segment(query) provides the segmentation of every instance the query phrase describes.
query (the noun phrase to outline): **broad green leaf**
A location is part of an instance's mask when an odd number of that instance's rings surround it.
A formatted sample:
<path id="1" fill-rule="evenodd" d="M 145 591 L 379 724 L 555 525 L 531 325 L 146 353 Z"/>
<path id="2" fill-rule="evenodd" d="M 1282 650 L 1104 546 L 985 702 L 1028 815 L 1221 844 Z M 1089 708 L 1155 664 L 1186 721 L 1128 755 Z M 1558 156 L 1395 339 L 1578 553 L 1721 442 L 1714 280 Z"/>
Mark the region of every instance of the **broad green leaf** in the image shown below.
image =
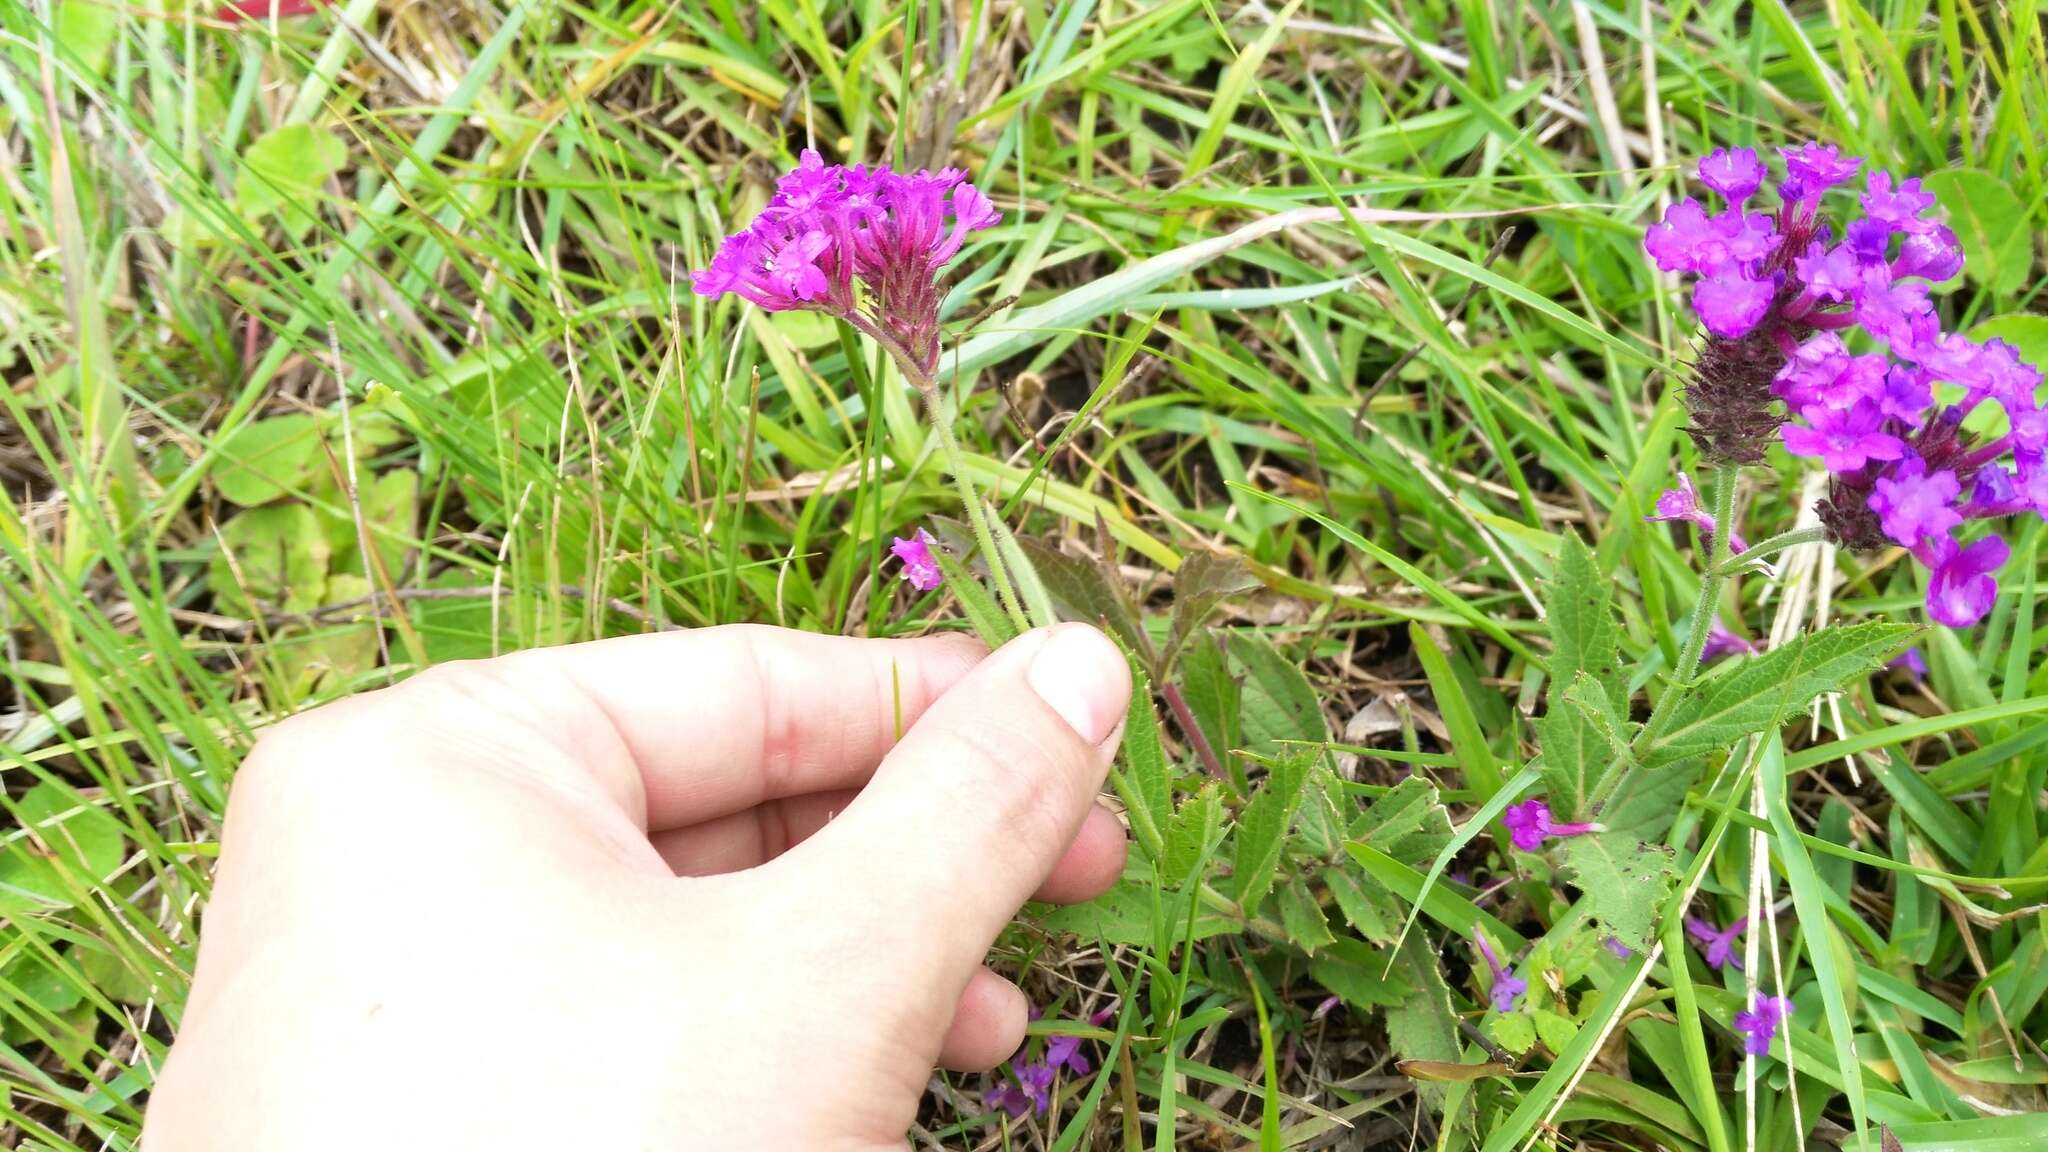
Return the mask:
<path id="1" fill-rule="evenodd" d="M 380 561 L 384 575 L 396 583 L 402 579 L 417 520 L 418 473 L 410 469 L 399 468 L 385 473 L 361 487 L 358 497 L 369 540 Z M 361 576 L 365 574 L 360 537 L 351 518 L 346 524 L 332 562 L 332 571 Z M 345 599 L 330 593 L 329 603 Z"/>
<path id="2" fill-rule="evenodd" d="M 269 503 L 295 491 L 305 491 L 327 468 L 318 419 L 311 414 L 294 413 L 244 424 L 220 445 L 221 459 L 213 472 L 214 485 L 224 499 L 245 507 Z"/>
<path id="3" fill-rule="evenodd" d="M 1413 986 L 1398 977 L 1382 976 L 1388 969 L 1388 953 L 1354 941 L 1337 940 L 1326 947 L 1310 964 L 1310 975 L 1327 990 L 1355 1008 L 1370 1010 L 1398 1005 L 1413 992 Z"/>
<path id="4" fill-rule="evenodd" d="M 1587 673 L 1582 671 L 1562 694 L 1562 704 L 1578 711 L 1604 744 L 1606 754 L 1602 763 L 1611 759 L 1613 766 L 1625 766 L 1632 758 L 1629 748 L 1636 725 L 1618 710 L 1614 694 Z M 1595 782 L 1609 769 L 1603 767 L 1590 778 Z"/>
<path id="5" fill-rule="evenodd" d="M 1284 756 L 1291 753 L 1283 741 L 1326 743 L 1330 736 L 1319 700 L 1296 660 L 1292 660 L 1261 635 L 1232 631 L 1228 640 L 1229 653 L 1243 680 L 1240 692 L 1241 740 L 1244 747 L 1265 756 Z"/>
<path id="6" fill-rule="evenodd" d="M 1173 816 L 1172 786 L 1174 773 L 1166 757 L 1149 683 L 1142 669 L 1133 667 L 1131 695 L 1122 747 L 1122 767 L 1114 771 L 1114 779 L 1134 836 L 1149 859 L 1159 860 L 1163 852 L 1165 830 Z"/>
<path id="7" fill-rule="evenodd" d="M 1525 1055 L 1534 1046 L 1537 1036 L 1534 1020 L 1527 1013 L 1511 1012 L 1504 1014 L 1496 1014 L 1486 1022 L 1486 1031 L 1490 1038 L 1503 1049 L 1517 1056 Z"/>
<path id="8" fill-rule="evenodd" d="M 76 983 L 45 961 L 44 956 L 23 944 L 0 970 L 0 977 L 15 988 L 22 999 L 50 1013 L 63 1013 L 76 1007 L 83 998 L 83 993 Z"/>
<path id="9" fill-rule="evenodd" d="M 1180 939 L 1189 919 L 1190 901 L 1200 899 L 1194 886 L 1157 895 L 1149 868 L 1135 861 L 1122 879 L 1096 900 L 1051 910 L 1037 921 L 1047 931 L 1074 933 L 1085 940 L 1100 937 L 1114 944 L 1149 947 L 1156 943 L 1155 914 L 1168 925 L 1174 939 Z M 1205 909 L 1196 910 L 1191 941 L 1241 931 L 1242 923 Z"/>
<path id="10" fill-rule="evenodd" d="M 1660 845 L 1647 844 L 1629 835 L 1610 831 L 1566 838 L 1561 851 L 1573 885 L 1582 893 L 1581 900 L 1592 918 L 1623 944 L 1638 951 L 1648 949 L 1659 910 L 1668 897 L 1676 875 L 1673 851 Z"/>
<path id="11" fill-rule="evenodd" d="M 82 941 L 72 947 L 70 955 L 84 976 L 96 988 L 116 1002 L 132 1005 L 140 1005 L 149 999 L 154 990 L 150 977 L 130 967 L 128 962 L 113 952 L 96 944 Z"/>
<path id="12" fill-rule="evenodd" d="M 251 616 L 273 611 L 304 612 L 323 602 L 331 552 L 317 515 L 306 505 L 291 503 L 244 509 L 220 528 L 220 547 L 209 563 L 209 580 L 217 609 L 230 614 Z"/>
<path id="13" fill-rule="evenodd" d="M 1410 774 L 1352 821 L 1349 838 L 1369 844 L 1388 857 L 1418 868 L 1434 857 L 1451 838 L 1452 832 L 1449 817 L 1434 785 L 1424 777 Z"/>
<path id="14" fill-rule="evenodd" d="M 1993 338 L 2001 339 L 2015 346 L 2022 360 L 2043 371 L 2048 371 L 2048 316 L 2030 313 L 2015 313 L 1991 318 L 1976 324 L 1968 334 L 1974 340 L 1987 341 Z"/>
<path id="15" fill-rule="evenodd" d="M 1277 889 L 1277 903 L 1283 928 L 1294 945 L 1312 956 L 1320 949 L 1332 943 L 1335 938 L 1331 934 L 1326 916 L 1317 900 L 1310 879 L 1298 874 L 1291 874 Z"/>
<path id="16" fill-rule="evenodd" d="M 1150 664 L 1153 647 L 1129 601 L 1100 565 L 1083 558 L 1071 557 L 1044 543 L 1020 536 L 1018 543 L 1033 565 L 1045 589 L 1065 618 L 1105 627 L 1131 651 Z"/>
<path id="17" fill-rule="evenodd" d="M 1688 688 L 1673 689 L 1687 693 L 1672 709 L 1670 723 L 1643 756 L 1650 769 L 1729 747 L 1742 737 L 1768 732 L 1803 710 L 1813 699 L 1879 667 L 1917 631 L 1911 626 L 1882 623 L 1867 623 L 1809 633 L 1760 655 L 1739 658 L 1732 667 Z"/>
<path id="18" fill-rule="evenodd" d="M 1188 553 L 1174 573 L 1174 605 L 1170 631 L 1161 660 L 1162 671 L 1170 671 L 1182 647 L 1195 637 L 1210 614 L 1227 597 L 1259 587 L 1259 583 L 1242 560 L 1233 554 L 1196 549 Z"/>
<path id="19" fill-rule="evenodd" d="M 78 57 L 90 72 L 102 75 L 106 73 L 121 25 L 124 5 L 121 0 L 60 0 L 55 11 L 55 33 L 58 44 Z"/>
<path id="20" fill-rule="evenodd" d="M 1535 1029 L 1545 1048 L 1554 1054 L 1564 1051 L 1576 1036 L 1579 1027 L 1569 1018 L 1550 1009 L 1538 1009 L 1533 1013 Z"/>
<path id="21" fill-rule="evenodd" d="M 290 234 L 300 237 L 316 223 L 315 207 L 324 194 L 325 181 L 340 170 L 347 160 L 347 148 L 339 137 L 301 121 L 274 128 L 250 144 L 234 182 L 236 204 L 245 218 L 255 220 L 276 211 Z"/>
<path id="22" fill-rule="evenodd" d="M 1614 762 L 1611 733 L 1597 731 L 1598 716 L 1627 716 L 1627 692 L 1619 664 L 1619 634 L 1613 610 L 1610 582 L 1600 574 L 1596 558 L 1574 531 L 1565 533 L 1552 580 L 1545 591 L 1546 616 L 1553 644 L 1546 714 L 1536 724 L 1542 751 L 1548 804 L 1563 819 L 1581 819 L 1585 802 Z M 1583 700 L 1576 708 L 1567 703 L 1567 694 L 1577 688 Z"/>
<path id="23" fill-rule="evenodd" d="M 2027 208 L 2004 180 L 1985 170 L 1964 168 L 1938 171 L 1924 177 L 1923 186 L 1935 195 L 1959 241 L 1965 257 L 1965 275 L 1977 283 L 2003 294 L 2015 292 L 2024 285 L 2032 262 L 2032 235 Z"/>
<path id="24" fill-rule="evenodd" d="M 306 631 L 279 638 L 272 649 L 289 680 L 309 693 L 323 682 L 345 681 L 376 666 L 380 653 L 376 624 L 367 606 L 358 615 L 363 618 L 349 621 L 344 614 Z M 368 598 L 372 587 L 364 576 L 350 572 L 333 572 L 327 577 L 322 603 L 343 604 Z"/>
<path id="25" fill-rule="evenodd" d="M 1655 771 L 1639 771 L 1625 792 L 1619 793 L 1599 812 L 1599 822 L 1610 833 L 1621 833 L 1648 842 L 1661 842 L 1683 806 L 1686 793 L 1698 779 L 1698 759 L 1664 766 Z"/>
<path id="26" fill-rule="evenodd" d="M 1287 835 L 1303 793 L 1315 752 L 1298 752 L 1275 761 L 1258 792 L 1244 808 L 1238 821 L 1232 862 L 1235 893 L 1246 916 L 1253 915 L 1273 883 L 1284 849 Z"/>
<path id="27" fill-rule="evenodd" d="M 1365 876 L 1342 865 L 1334 865 L 1323 869 L 1322 879 L 1347 923 L 1363 938 L 1375 944 L 1390 945 L 1395 941 L 1398 910 L 1390 917 L 1385 910 L 1393 904 L 1391 897 Z"/>
<path id="28" fill-rule="evenodd" d="M 44 780 L 31 787 L 12 803 L 13 818 L 4 849 L 0 847 L 0 915 L 13 915 L 44 908 L 69 906 L 76 890 L 100 883 L 122 862 L 123 836 L 119 822 L 100 806 L 77 798 L 59 785 Z"/>
<path id="29" fill-rule="evenodd" d="M 1159 876 L 1168 887 L 1176 887 L 1189 881 L 1219 836 L 1223 825 L 1223 813 L 1220 784 L 1210 780 L 1193 796 L 1183 800 L 1167 826 L 1164 842 L 1164 866 Z"/>

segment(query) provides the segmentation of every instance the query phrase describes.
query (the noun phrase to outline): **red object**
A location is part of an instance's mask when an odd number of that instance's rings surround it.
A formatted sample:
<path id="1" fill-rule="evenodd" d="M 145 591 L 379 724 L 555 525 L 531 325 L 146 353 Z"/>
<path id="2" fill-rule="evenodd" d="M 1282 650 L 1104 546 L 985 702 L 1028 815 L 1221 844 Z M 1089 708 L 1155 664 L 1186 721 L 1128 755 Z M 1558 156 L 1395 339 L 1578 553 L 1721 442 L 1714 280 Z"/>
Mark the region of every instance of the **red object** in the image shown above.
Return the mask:
<path id="1" fill-rule="evenodd" d="M 313 0 L 236 0 L 218 9 L 212 16 L 217 21 L 232 23 L 254 20 L 285 19 L 314 13 L 319 5 Z"/>

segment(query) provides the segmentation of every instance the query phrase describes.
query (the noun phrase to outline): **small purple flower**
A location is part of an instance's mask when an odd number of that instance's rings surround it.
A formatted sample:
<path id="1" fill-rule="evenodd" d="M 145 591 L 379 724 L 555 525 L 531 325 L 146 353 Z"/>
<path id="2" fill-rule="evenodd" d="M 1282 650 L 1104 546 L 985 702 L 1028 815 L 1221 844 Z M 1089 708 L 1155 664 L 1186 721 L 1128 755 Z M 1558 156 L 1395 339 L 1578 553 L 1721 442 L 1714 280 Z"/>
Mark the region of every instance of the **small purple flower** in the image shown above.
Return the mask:
<path id="1" fill-rule="evenodd" d="M 1607 951 L 1618 959 L 1627 959 L 1633 956 L 1634 950 L 1614 936 L 1608 936 L 1602 942 Z"/>
<path id="2" fill-rule="evenodd" d="M 1780 433 L 1788 451 L 1795 455 L 1819 457 L 1831 472 L 1853 472 L 1874 460 L 1898 460 L 1905 454 L 1905 445 L 1898 437 L 1884 431 L 1884 415 L 1876 403 L 1864 400 L 1842 410 L 1814 404 L 1801 410 L 1806 425 L 1786 424 Z"/>
<path id="3" fill-rule="evenodd" d="M 1927 598 L 1927 611 L 1938 622 L 1951 627 L 1967 627 L 1975 624 L 1989 611 L 1996 597 L 1997 586 L 1994 574 L 2009 558 L 2009 547 L 2002 537 L 1991 535 L 1959 548 L 1951 538 L 1943 536 L 1915 553 L 1928 562 L 1933 571 Z"/>
<path id="4" fill-rule="evenodd" d="M 1760 187 L 1766 175 L 1766 171 L 1755 150 L 1749 148 L 1723 149 L 1714 151 L 1700 161 L 1697 172 L 1700 180 L 1733 204 L 1743 202 Z"/>
<path id="5" fill-rule="evenodd" d="M 903 563 L 902 578 L 916 590 L 929 591 L 936 589 L 943 583 L 943 572 L 931 552 L 938 542 L 925 530 L 919 527 L 910 538 L 894 537 L 890 550 L 893 556 Z"/>
<path id="6" fill-rule="evenodd" d="M 1322 1000 L 1311 1013 L 1310 1018 L 1311 1022 L 1318 1022 L 1324 1020 L 1341 1005 L 1341 997 L 1331 995 Z"/>
<path id="7" fill-rule="evenodd" d="M 1724 656 L 1738 654 L 1756 654 L 1758 649 L 1752 642 L 1729 630 L 1717 620 L 1710 623 L 1708 635 L 1702 647 L 1700 661 L 1704 664 Z"/>
<path id="8" fill-rule="evenodd" d="M 1735 950 L 1735 944 L 1747 929 L 1747 917 L 1740 917 L 1724 929 L 1716 928 L 1711 922 L 1695 917 L 1687 917 L 1684 922 L 1687 934 L 1702 947 L 1706 962 L 1717 972 L 1725 966 L 1731 966 L 1737 971 L 1742 971 L 1742 963 Z"/>
<path id="9" fill-rule="evenodd" d="M 1554 821 L 1545 801 L 1533 799 L 1508 806 L 1501 818 L 1503 825 L 1509 829 L 1514 847 L 1523 851 L 1532 852 L 1540 850 L 1546 839 L 1571 837 L 1598 831 L 1598 825 L 1593 823 L 1567 823 Z"/>
<path id="10" fill-rule="evenodd" d="M 1834 145 L 1811 142 L 1795 148 L 1781 150 L 1788 176 L 1781 188 L 1781 196 L 1787 201 L 1814 205 L 1827 190 L 1852 178 L 1863 163 L 1860 158 L 1843 156 Z"/>
<path id="11" fill-rule="evenodd" d="M 1527 982 L 1501 963 L 1482 932 L 1475 930 L 1474 940 L 1488 967 L 1491 975 L 1490 1003 L 1495 1011 L 1506 1013 L 1513 1010 L 1517 1001 L 1527 990 Z"/>
<path id="12" fill-rule="evenodd" d="M 1767 1055 L 1782 1022 L 1790 1016 L 1792 1006 L 1784 997 L 1766 996 L 1756 1002 L 1754 1009 L 1737 1013 L 1733 1019 L 1734 1028 L 1745 1035 L 1744 1051 L 1751 1056 Z"/>
<path id="13" fill-rule="evenodd" d="M 1088 1074 L 1092 1068 L 1089 1060 L 1081 1053 L 1082 1037 L 1067 1035 L 1056 1035 L 1048 1038 L 1045 1050 L 1045 1062 L 1049 1067 L 1057 1069 L 1063 1066 L 1073 1075 L 1079 1076 Z"/>
<path id="14" fill-rule="evenodd" d="M 1877 513 L 1886 535 L 1899 544 L 1912 548 L 1929 537 L 1947 536 L 1964 518 L 1952 507 L 1961 490 L 1960 482 L 1952 471 L 1929 472 L 1924 461 L 1916 456 L 1909 456 L 1888 474 L 1877 478 L 1869 503 L 1871 510 Z"/>
<path id="15" fill-rule="evenodd" d="M 1904 671 L 1915 681 L 1923 681 L 1927 678 L 1929 670 L 1925 659 L 1918 646 L 1907 649 L 1889 661 L 1886 666 L 1890 669 Z"/>
<path id="16" fill-rule="evenodd" d="M 1695 283 L 1692 298 L 1694 308 L 1711 334 L 1726 339 L 1739 339 L 1749 334 L 1769 311 L 1777 291 L 1775 283 L 1754 279 L 1737 269 L 1730 268 L 1703 278 Z"/>
<path id="17" fill-rule="evenodd" d="M 1012 1079 L 1000 1081 L 983 1093 L 982 1100 L 984 1108 L 1003 1111 L 1016 1120 L 1032 1110 L 1042 1114 L 1049 1109 L 1052 1071 L 1047 1064 L 1013 1060 L 1010 1064 Z"/>
<path id="18" fill-rule="evenodd" d="M 1916 233 L 1935 227 L 1934 222 L 1923 219 L 1923 214 L 1936 203 L 1934 195 L 1923 191 L 1918 177 L 1905 179 L 1894 192 L 1892 174 L 1882 170 L 1874 170 L 1867 176 L 1866 189 L 1859 200 L 1867 218 L 1895 232 Z"/>
<path id="19" fill-rule="evenodd" d="M 1682 471 L 1677 474 L 1677 486 L 1661 494 L 1655 502 L 1654 513 L 1645 519 L 1650 522 L 1684 522 L 1694 525 L 1711 547 L 1717 526 L 1713 515 L 1702 508 L 1697 490 L 1688 474 Z M 1739 533 L 1733 533 L 1730 540 L 1730 551 L 1738 553 L 1746 550 L 1747 544 Z"/>

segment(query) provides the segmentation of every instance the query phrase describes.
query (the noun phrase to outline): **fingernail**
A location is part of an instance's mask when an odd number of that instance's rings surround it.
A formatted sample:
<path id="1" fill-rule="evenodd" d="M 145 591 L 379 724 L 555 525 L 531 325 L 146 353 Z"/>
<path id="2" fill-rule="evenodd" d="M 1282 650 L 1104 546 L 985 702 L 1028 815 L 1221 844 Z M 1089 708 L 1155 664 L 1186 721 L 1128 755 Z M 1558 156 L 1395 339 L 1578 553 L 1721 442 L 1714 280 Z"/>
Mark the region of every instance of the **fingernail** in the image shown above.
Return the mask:
<path id="1" fill-rule="evenodd" d="M 1090 745 L 1099 743 L 1111 733 L 1127 711 L 1130 672 L 1122 654 L 1112 642 L 1095 629 L 1082 625 L 1065 625 L 1053 630 L 1035 655 L 1026 677 L 1032 689 Z"/>

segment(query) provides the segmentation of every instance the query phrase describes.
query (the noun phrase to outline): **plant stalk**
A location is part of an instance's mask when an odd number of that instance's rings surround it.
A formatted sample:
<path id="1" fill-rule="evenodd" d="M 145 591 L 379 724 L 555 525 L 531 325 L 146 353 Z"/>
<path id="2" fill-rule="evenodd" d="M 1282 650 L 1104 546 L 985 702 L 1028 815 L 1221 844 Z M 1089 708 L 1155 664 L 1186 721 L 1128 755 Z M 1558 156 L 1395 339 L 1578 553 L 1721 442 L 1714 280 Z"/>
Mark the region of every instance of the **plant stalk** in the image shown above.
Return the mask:
<path id="1" fill-rule="evenodd" d="M 954 433 L 952 408 L 933 381 L 907 359 L 899 356 L 899 365 L 925 398 L 932 426 L 939 440 L 942 455 L 975 536 L 978 548 L 987 563 L 999 602 L 1020 633 L 1031 627 L 1009 578 L 988 523 L 986 509 L 966 473 L 963 454 Z"/>
<path id="2" fill-rule="evenodd" d="M 1722 575 L 1731 575 L 1752 563 L 1763 558 L 1799 545 L 1827 539 L 1826 529 L 1818 524 L 1792 529 L 1769 538 L 1748 548 L 1742 552 L 1729 557 L 1719 566 Z"/>

